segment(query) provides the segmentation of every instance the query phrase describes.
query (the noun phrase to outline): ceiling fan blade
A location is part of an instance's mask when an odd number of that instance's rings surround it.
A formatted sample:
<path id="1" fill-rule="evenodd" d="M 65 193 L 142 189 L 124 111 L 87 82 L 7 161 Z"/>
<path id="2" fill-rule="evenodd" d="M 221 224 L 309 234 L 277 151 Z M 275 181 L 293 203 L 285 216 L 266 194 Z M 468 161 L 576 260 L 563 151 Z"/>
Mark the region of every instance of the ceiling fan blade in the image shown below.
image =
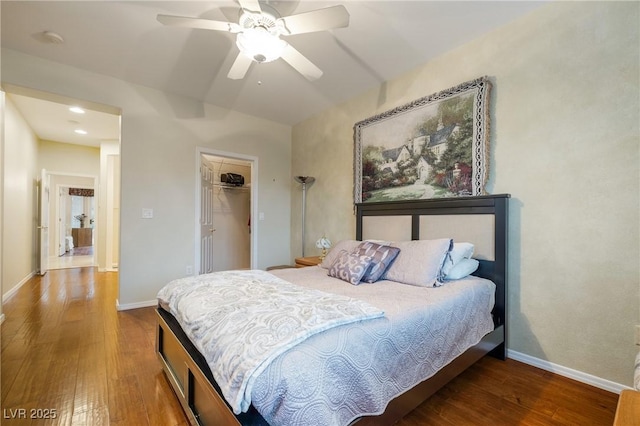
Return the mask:
<path id="1" fill-rule="evenodd" d="M 250 11 L 250 12 L 259 13 L 262 11 L 260 6 L 258 0 L 238 0 L 239 3 L 242 9 Z"/>
<path id="2" fill-rule="evenodd" d="M 210 30 L 225 31 L 233 33 L 237 33 L 241 31 L 241 27 L 235 23 L 188 17 L 186 17 L 157 14 L 157 20 L 164 25 L 171 26 Z"/>
<path id="3" fill-rule="evenodd" d="M 253 61 L 252 59 L 242 53 L 239 53 L 234 62 L 227 75 L 228 78 L 236 80 L 243 79 Z"/>
<path id="4" fill-rule="evenodd" d="M 308 12 L 302 13 L 281 18 L 281 21 L 284 25 L 284 35 L 290 35 L 313 32 L 345 27 L 349 25 L 350 16 L 345 7 L 341 5 L 315 10 Z"/>
<path id="5" fill-rule="evenodd" d="M 290 45 L 287 45 L 281 56 L 286 62 L 299 72 L 306 78 L 311 81 L 319 79 L 323 73 L 317 66 Z"/>

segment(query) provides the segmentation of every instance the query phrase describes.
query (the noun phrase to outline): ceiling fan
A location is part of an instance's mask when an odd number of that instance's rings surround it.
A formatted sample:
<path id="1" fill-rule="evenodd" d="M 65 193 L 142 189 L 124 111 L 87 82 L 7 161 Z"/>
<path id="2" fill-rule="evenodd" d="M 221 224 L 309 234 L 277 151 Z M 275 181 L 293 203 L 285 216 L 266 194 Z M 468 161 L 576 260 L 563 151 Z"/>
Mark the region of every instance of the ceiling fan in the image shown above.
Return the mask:
<path id="1" fill-rule="evenodd" d="M 322 76 L 322 71 L 307 58 L 280 37 L 345 27 L 349 26 L 349 14 L 344 6 L 340 5 L 283 17 L 274 9 L 266 4 L 260 5 L 259 0 L 238 0 L 241 8 L 239 23 L 159 14 L 156 19 L 164 25 L 229 32 L 237 34 L 236 43 L 240 51 L 227 75 L 231 79 L 243 79 L 253 62 L 261 63 L 270 62 L 280 58 L 284 60 L 311 82 Z"/>

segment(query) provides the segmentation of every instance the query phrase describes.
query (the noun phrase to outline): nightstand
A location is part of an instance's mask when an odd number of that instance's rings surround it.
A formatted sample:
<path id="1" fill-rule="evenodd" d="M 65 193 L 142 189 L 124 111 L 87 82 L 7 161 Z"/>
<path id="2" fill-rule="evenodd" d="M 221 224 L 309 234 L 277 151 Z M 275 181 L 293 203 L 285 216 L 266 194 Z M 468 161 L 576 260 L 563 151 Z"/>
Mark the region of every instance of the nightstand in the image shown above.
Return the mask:
<path id="1" fill-rule="evenodd" d="M 318 265 L 322 262 L 319 256 L 310 256 L 306 257 L 301 257 L 295 258 L 295 268 L 299 268 Z"/>

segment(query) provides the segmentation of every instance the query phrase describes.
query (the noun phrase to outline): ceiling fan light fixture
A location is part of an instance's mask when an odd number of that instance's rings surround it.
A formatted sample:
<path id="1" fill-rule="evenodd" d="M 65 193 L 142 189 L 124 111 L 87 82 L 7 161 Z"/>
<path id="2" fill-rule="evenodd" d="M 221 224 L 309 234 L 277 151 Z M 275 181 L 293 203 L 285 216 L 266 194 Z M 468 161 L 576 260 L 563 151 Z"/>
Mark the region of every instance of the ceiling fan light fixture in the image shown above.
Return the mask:
<path id="1" fill-rule="evenodd" d="M 236 44 L 240 51 L 236 56 L 227 74 L 228 79 L 243 80 L 254 61 L 260 63 L 274 61 L 280 58 L 310 81 L 314 81 L 322 76 L 322 70 L 280 37 L 330 30 L 336 28 L 343 28 L 349 26 L 349 14 L 345 7 L 340 5 L 317 9 L 302 13 L 281 17 L 279 12 L 268 4 L 270 0 L 237 0 L 240 6 L 238 23 L 198 18 L 157 14 L 157 20 L 163 25 L 228 32 L 236 35 Z"/>
<path id="2" fill-rule="evenodd" d="M 282 54 L 287 45 L 287 43 L 276 35 L 271 34 L 268 30 L 262 27 L 246 29 L 237 35 L 236 44 L 242 53 L 255 61 L 260 63 L 273 61 L 279 58 Z"/>

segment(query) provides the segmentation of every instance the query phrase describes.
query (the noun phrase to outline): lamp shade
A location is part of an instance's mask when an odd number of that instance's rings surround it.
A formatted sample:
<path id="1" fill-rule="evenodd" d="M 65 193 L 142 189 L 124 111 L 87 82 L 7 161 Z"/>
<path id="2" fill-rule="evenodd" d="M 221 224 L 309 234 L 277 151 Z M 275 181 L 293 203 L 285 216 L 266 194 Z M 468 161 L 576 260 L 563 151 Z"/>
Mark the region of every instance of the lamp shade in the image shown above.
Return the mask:
<path id="1" fill-rule="evenodd" d="M 330 240 L 324 236 L 322 237 L 316 241 L 316 247 L 320 249 L 327 249 L 331 248 L 332 245 Z"/>
<path id="2" fill-rule="evenodd" d="M 294 178 L 297 182 L 305 184 L 310 184 L 314 182 L 315 182 L 315 178 L 310 176 L 295 176 Z"/>

